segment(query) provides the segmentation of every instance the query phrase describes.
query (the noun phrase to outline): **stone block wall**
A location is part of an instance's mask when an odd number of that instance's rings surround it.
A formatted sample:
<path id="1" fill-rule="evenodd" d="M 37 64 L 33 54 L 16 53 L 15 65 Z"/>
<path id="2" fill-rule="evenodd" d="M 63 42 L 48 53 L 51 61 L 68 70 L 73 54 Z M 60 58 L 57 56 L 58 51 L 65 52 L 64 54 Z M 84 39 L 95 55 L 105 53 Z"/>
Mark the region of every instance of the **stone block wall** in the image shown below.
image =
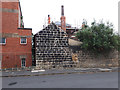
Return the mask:
<path id="1" fill-rule="evenodd" d="M 118 52 L 114 50 L 109 53 L 110 54 L 99 55 L 93 54 L 93 53 L 89 51 L 85 51 L 80 48 L 80 46 L 81 42 L 72 40 L 68 40 L 68 37 L 66 33 L 55 25 L 56 24 L 52 23 L 49 25 L 41 31 L 40 31 L 36 34 L 35 35 L 35 54 L 36 64 L 36 68 L 41 69 L 51 69 L 56 68 L 54 69 L 73 68 L 95 68 L 100 67 L 104 68 L 113 67 L 117 67 L 118 65 Z"/>
<path id="2" fill-rule="evenodd" d="M 109 53 L 106 53 L 102 55 L 97 55 L 89 51 L 85 51 L 81 49 L 80 49 L 79 45 L 78 48 L 76 45 L 75 47 L 71 47 L 69 48 L 71 52 L 72 57 L 75 56 L 77 57 L 73 58 L 73 61 L 78 63 L 77 64 L 77 65 L 82 68 L 84 67 L 89 68 L 94 68 L 99 67 L 104 68 L 113 67 L 117 67 L 119 63 L 118 62 L 119 57 L 118 52 L 119 51 L 113 50 Z"/>
<path id="3" fill-rule="evenodd" d="M 63 65 L 64 67 L 65 63 L 67 64 L 72 61 L 71 55 L 68 50 L 68 39 L 67 35 L 64 31 L 59 29 L 54 23 L 52 23 L 49 25 L 41 31 L 36 34 L 35 37 L 35 55 L 36 63 L 36 67 L 40 68 L 43 67 L 56 67 L 60 65 Z M 64 66 L 63 64 L 64 62 Z"/>

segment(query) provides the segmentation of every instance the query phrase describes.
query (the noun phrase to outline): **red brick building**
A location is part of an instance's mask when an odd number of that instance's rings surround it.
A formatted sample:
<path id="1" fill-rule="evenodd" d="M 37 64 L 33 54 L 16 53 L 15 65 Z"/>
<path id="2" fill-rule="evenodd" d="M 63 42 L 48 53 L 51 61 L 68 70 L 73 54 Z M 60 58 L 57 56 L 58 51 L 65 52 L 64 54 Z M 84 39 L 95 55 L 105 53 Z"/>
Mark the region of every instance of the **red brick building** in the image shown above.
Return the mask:
<path id="1" fill-rule="evenodd" d="M 0 39 L 0 47 L 2 47 L 1 49 L 2 53 L 1 51 L 2 57 L 2 64 L 1 68 L 7 68 L 24 67 L 28 67 L 32 65 L 32 29 L 30 28 L 24 28 L 23 20 L 20 4 L 18 0 L 15 1 L 17 2 L 2 2 L 1 4 L 2 8 L 0 8 L 0 15 L 2 15 L 2 31 L 0 33 L 1 38 Z"/>

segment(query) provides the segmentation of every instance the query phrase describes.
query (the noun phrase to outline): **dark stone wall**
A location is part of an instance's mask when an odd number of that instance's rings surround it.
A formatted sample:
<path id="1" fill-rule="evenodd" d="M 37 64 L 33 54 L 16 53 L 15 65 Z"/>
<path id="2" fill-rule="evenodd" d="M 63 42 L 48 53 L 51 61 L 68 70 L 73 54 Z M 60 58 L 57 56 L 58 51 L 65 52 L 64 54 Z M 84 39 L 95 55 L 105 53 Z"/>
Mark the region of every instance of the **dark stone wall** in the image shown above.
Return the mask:
<path id="1" fill-rule="evenodd" d="M 119 61 L 119 52 L 116 50 L 112 50 L 108 53 L 100 54 L 96 54 L 92 52 L 83 50 L 79 47 L 75 47 L 77 46 L 73 47 L 69 47 L 71 53 L 72 59 L 74 62 L 78 62 L 76 64 L 77 67 L 81 68 L 85 67 L 86 68 L 95 68 L 99 67 L 104 68 L 114 67 L 118 67 L 120 59 Z"/>
<path id="2" fill-rule="evenodd" d="M 35 36 L 35 52 L 36 68 L 41 69 L 41 68 L 46 69 L 50 69 L 57 68 L 55 69 L 66 68 L 84 68 L 82 67 L 90 68 L 103 67 L 101 68 L 112 67 L 117 67 L 118 65 L 118 51 L 114 50 L 109 53 L 106 53 L 102 55 L 97 55 L 89 51 L 86 51 L 82 50 L 80 46 L 70 46 L 68 42 L 68 37 L 66 33 L 55 25 L 54 23 L 53 23 L 49 25 L 41 31 L 38 32 Z"/>
<path id="3" fill-rule="evenodd" d="M 36 66 L 39 67 L 40 65 L 44 65 L 46 63 L 57 65 L 59 65 L 61 63 L 67 63 L 72 61 L 72 58 L 68 48 L 69 44 L 68 46 L 68 38 L 66 33 L 55 25 L 54 23 L 53 23 L 49 25 L 41 31 L 36 34 L 35 37 L 35 50 Z"/>

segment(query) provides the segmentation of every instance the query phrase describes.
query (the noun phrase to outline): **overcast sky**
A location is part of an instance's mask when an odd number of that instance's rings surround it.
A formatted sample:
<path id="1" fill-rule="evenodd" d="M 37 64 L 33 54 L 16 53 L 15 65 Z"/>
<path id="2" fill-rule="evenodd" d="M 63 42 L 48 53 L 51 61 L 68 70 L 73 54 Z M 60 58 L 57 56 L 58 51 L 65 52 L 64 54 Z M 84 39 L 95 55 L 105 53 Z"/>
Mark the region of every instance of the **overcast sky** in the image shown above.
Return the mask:
<path id="1" fill-rule="evenodd" d="M 115 31 L 118 31 L 118 1 L 120 0 L 20 0 L 23 17 L 25 28 L 32 28 L 32 31 L 34 34 L 43 29 L 43 25 L 47 25 L 47 20 L 48 14 L 50 15 L 51 19 L 51 21 L 55 22 L 56 21 L 60 21 L 61 13 L 61 5 L 64 5 L 64 13 L 66 17 L 66 23 L 70 24 L 74 27 L 80 27 L 83 21 L 83 19 L 86 19 L 89 25 L 94 19 L 98 22 L 103 19 L 104 22 L 110 21 L 109 22 L 113 23 Z"/>

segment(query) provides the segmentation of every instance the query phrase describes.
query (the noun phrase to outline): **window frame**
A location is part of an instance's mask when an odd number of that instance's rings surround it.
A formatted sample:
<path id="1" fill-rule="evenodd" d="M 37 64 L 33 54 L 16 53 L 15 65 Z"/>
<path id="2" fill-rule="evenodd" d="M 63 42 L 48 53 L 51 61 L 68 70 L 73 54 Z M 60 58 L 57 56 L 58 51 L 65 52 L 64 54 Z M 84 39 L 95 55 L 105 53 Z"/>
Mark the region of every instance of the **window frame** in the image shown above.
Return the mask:
<path id="1" fill-rule="evenodd" d="M 22 67 L 26 67 L 26 58 L 22 58 L 21 58 L 21 67 Z M 23 66 L 22 62 L 23 60 L 24 59 L 25 61 L 25 66 Z"/>
<path id="2" fill-rule="evenodd" d="M 1 45 L 5 45 L 6 43 L 6 39 L 7 38 L 4 37 L 0 38 L 1 39 L 5 38 L 5 43 L 2 43 L 0 42 Z"/>
<path id="3" fill-rule="evenodd" d="M 20 40 L 20 44 L 27 44 L 27 37 L 21 37 Z M 26 38 L 26 43 L 21 43 L 21 39 L 24 38 Z"/>

